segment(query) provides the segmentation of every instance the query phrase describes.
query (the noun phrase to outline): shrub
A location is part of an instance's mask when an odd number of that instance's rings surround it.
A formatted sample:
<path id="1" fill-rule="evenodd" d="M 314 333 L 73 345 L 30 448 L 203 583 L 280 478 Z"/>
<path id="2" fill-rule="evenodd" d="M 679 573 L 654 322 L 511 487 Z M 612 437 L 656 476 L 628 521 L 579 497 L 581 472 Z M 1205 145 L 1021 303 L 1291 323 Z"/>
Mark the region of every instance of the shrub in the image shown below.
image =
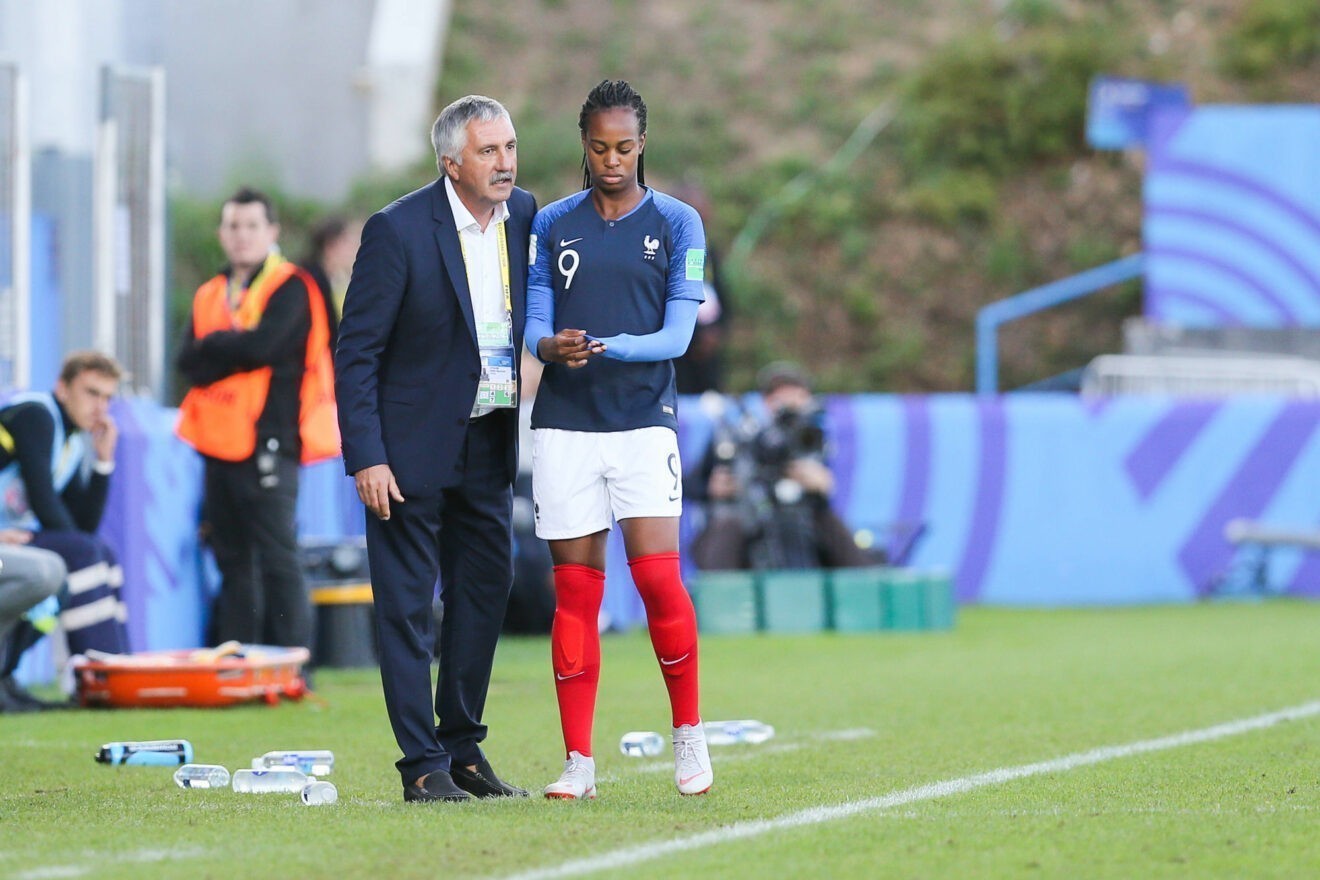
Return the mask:
<path id="1" fill-rule="evenodd" d="M 953 226 L 965 223 L 982 223 L 993 217 L 998 201 L 998 190 L 995 180 L 983 170 L 939 170 L 913 183 L 896 199 L 896 205 L 901 211 L 943 226 Z"/>
<path id="2" fill-rule="evenodd" d="M 1082 148 L 1087 90 L 1093 76 L 1108 69 L 1118 54 L 1120 38 L 1107 35 L 1097 21 L 1064 28 L 1029 31 L 1011 39 L 1001 39 L 988 30 L 954 42 L 936 53 L 911 80 L 903 96 L 899 125 L 904 160 L 911 176 L 922 176 L 934 168 L 977 169 L 999 177 L 1034 161 L 1074 153 Z"/>
<path id="3" fill-rule="evenodd" d="M 1320 4 L 1313 0 L 1251 0 L 1222 41 L 1223 63 L 1227 71 L 1249 79 L 1260 79 L 1281 67 L 1300 66 L 1320 57 Z"/>

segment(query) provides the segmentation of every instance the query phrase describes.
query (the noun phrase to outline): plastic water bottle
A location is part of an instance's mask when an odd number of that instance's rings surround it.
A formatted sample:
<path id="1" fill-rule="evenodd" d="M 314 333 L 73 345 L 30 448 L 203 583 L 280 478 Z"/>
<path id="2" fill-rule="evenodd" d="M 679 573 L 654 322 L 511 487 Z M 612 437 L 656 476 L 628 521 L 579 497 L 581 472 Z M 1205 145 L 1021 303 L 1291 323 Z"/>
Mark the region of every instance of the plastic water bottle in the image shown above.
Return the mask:
<path id="1" fill-rule="evenodd" d="M 96 762 L 114 765 L 180 766 L 191 762 L 193 757 L 193 747 L 189 741 L 180 739 L 171 740 L 114 742 L 103 744 L 95 757 Z"/>
<path id="2" fill-rule="evenodd" d="M 632 757 L 652 757 L 660 755 L 665 749 L 666 741 L 662 734 L 652 731 L 631 731 L 624 734 L 620 741 L 620 750 L 624 755 Z"/>
<path id="3" fill-rule="evenodd" d="M 308 775 L 325 776 L 332 772 L 334 764 L 334 754 L 328 750 L 289 750 L 287 751 L 272 751 L 252 760 L 252 769 L 261 770 L 284 766 L 293 767 Z"/>
<path id="4" fill-rule="evenodd" d="M 266 770 L 240 769 L 234 772 L 232 783 L 234 791 L 242 793 L 272 793 L 276 792 L 293 793 L 299 792 L 310 782 L 315 782 L 315 777 L 310 776 L 293 767 L 275 767 Z"/>
<path id="5" fill-rule="evenodd" d="M 708 744 L 713 745 L 725 745 L 741 743 L 754 744 L 764 743 L 773 737 L 775 732 L 773 726 L 756 720 L 732 720 L 703 722 Z"/>
<path id="6" fill-rule="evenodd" d="M 311 806 L 318 806 L 334 804 L 337 800 L 337 789 L 333 783 L 322 781 L 311 781 L 301 789 L 301 800 L 303 804 Z"/>
<path id="7" fill-rule="evenodd" d="M 203 764 L 194 764 L 188 763 L 178 768 L 173 775 L 174 780 L 181 788 L 190 789 L 214 789 L 227 787 L 230 783 L 230 773 L 224 766 Z"/>

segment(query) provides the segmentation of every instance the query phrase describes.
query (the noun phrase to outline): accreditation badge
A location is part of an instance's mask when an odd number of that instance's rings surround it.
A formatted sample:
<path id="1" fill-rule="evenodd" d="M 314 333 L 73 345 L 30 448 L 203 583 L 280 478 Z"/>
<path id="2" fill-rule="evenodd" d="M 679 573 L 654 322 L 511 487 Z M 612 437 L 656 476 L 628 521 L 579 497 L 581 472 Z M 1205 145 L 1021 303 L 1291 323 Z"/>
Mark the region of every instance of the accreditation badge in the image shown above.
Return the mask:
<path id="1" fill-rule="evenodd" d="M 511 323 L 507 319 L 498 321 L 476 321 L 477 340 L 479 349 L 483 351 L 500 348 L 512 348 L 512 334 Z"/>
<path id="2" fill-rule="evenodd" d="M 511 408 L 517 406 L 517 378 L 514 367 L 514 351 L 512 346 L 501 347 L 481 350 L 481 375 L 477 392 L 476 402 L 478 406 L 498 408 Z"/>

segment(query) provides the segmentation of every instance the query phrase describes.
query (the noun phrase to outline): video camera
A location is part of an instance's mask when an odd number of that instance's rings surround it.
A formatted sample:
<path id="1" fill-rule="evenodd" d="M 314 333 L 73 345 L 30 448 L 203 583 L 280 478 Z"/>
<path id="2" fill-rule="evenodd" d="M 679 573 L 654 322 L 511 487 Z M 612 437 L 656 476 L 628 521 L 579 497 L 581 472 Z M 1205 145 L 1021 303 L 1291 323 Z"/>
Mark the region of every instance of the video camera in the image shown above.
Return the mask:
<path id="1" fill-rule="evenodd" d="M 781 408 L 767 424 L 743 410 L 740 420 L 728 420 L 713 446 L 715 464 L 729 470 L 740 490 L 736 498 L 717 502 L 743 523 L 747 539 L 746 558 L 753 569 L 809 568 L 818 565 L 814 519 L 818 498 L 807 494 L 802 485 L 787 475 L 792 462 L 805 459 L 823 462 L 826 456 L 825 412 L 813 402 L 810 406 Z"/>
<path id="2" fill-rule="evenodd" d="M 803 459 L 824 461 L 826 451 L 825 412 L 814 403 L 806 408 L 785 408 L 776 413 L 767 425 L 744 412 L 738 423 L 728 425 L 713 447 L 716 464 L 729 468 L 741 489 L 740 504 L 763 509 L 765 505 L 790 506 L 802 499 L 801 487 L 786 477 L 786 470 L 792 461 Z"/>
<path id="3" fill-rule="evenodd" d="M 752 438 L 752 454 L 763 472 L 777 474 L 791 462 L 800 459 L 824 460 L 825 447 L 824 411 L 814 404 L 804 409 L 785 408 L 779 411 L 771 422 Z"/>

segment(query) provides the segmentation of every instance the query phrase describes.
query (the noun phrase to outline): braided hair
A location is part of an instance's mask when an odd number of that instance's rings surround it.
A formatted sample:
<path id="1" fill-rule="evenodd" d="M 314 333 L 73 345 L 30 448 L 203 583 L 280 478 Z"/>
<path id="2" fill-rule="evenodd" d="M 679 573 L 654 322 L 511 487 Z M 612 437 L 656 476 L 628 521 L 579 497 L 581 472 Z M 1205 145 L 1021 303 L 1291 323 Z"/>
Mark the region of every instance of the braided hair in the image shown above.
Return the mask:
<path id="1" fill-rule="evenodd" d="M 639 134 L 645 135 L 647 123 L 647 110 L 645 102 L 626 80 L 604 80 L 591 90 L 582 106 L 579 117 L 579 127 L 581 134 L 585 138 L 590 116 L 597 112 L 618 108 L 628 108 L 634 111 L 638 120 Z M 582 160 L 583 177 L 583 190 L 591 187 L 590 174 L 585 149 Z M 644 170 L 644 151 L 638 156 L 637 175 L 639 184 L 645 185 Z"/>

